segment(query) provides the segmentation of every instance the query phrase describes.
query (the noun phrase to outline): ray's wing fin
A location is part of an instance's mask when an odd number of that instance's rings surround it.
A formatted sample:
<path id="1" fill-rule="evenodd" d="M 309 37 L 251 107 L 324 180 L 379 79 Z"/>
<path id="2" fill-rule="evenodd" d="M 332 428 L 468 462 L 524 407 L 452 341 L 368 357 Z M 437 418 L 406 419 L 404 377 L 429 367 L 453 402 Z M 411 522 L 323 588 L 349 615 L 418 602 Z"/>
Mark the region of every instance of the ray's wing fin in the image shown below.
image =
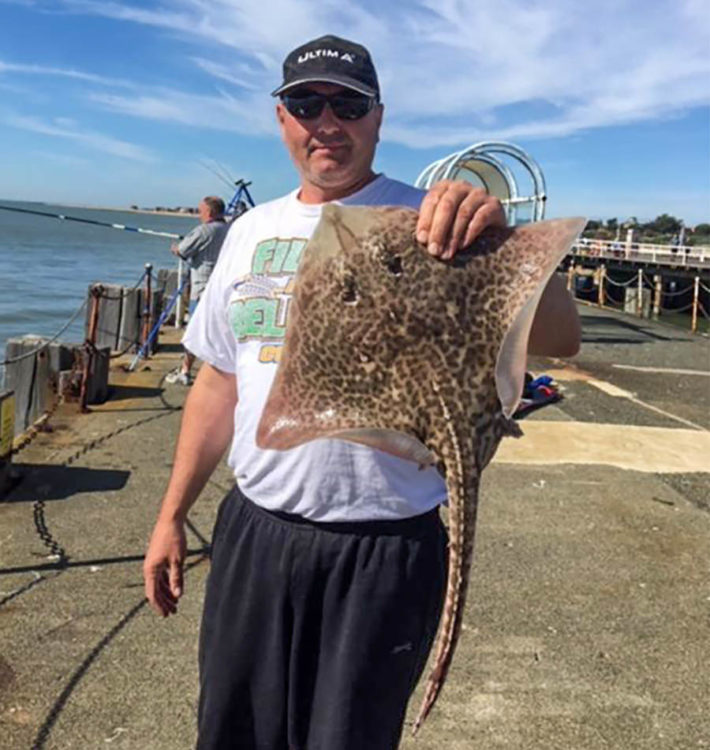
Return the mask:
<path id="1" fill-rule="evenodd" d="M 300 397 L 304 392 L 289 387 L 288 377 L 275 381 L 262 415 L 257 432 L 257 445 L 263 449 L 289 450 L 312 440 L 324 438 L 339 439 L 361 444 L 425 466 L 434 463 L 434 456 L 414 435 L 414 426 L 404 422 L 381 425 L 376 408 L 368 409 L 366 404 L 353 409 L 346 401 L 337 403 L 325 393 L 311 393 L 313 402 L 305 401 Z"/>
<path id="2" fill-rule="evenodd" d="M 507 328 L 500 347 L 495 370 L 496 387 L 505 416 L 510 417 L 518 405 L 523 389 L 529 336 L 536 309 L 548 281 L 586 224 L 586 219 L 575 218 L 545 221 L 516 228 L 509 239 L 504 243 L 499 252 L 499 262 L 517 267 L 517 274 L 507 296 L 507 308 L 504 312 Z"/>

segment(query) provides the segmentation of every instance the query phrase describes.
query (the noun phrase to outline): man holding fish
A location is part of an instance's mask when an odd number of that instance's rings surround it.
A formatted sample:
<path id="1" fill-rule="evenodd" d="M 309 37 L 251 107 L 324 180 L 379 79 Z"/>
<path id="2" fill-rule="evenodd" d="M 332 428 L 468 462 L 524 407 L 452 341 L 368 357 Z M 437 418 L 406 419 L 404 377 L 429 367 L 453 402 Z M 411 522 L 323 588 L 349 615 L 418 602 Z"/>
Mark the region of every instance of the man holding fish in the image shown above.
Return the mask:
<path id="1" fill-rule="evenodd" d="M 398 205 L 419 209 L 415 238 L 444 263 L 487 228 L 506 226 L 501 202 L 466 183 L 442 181 L 426 193 L 372 171 L 383 114 L 378 79 L 368 51 L 360 45 L 329 35 L 296 48 L 284 61 L 284 82 L 273 92 L 281 135 L 301 178 L 299 187 L 287 196 L 256 207 L 236 221 L 229 232 L 210 282 L 183 341 L 204 362 L 186 403 L 172 474 L 144 562 L 146 594 L 153 608 L 164 616 L 174 613 L 183 590 L 186 515 L 227 448 L 236 484 L 221 504 L 215 528 L 200 640 L 199 748 L 253 748 L 261 750 L 387 750 L 398 746 L 408 700 L 423 669 L 436 632 L 446 581 L 446 536 L 437 509 L 446 499 L 446 484 L 436 470 L 345 440 L 317 440 L 287 451 L 260 450 L 255 443 L 256 430 L 279 363 L 296 268 L 325 203 L 361 206 Z M 553 276 L 541 299 L 530 336 L 529 352 L 560 356 L 574 355 L 579 343 L 579 325 L 574 305 L 563 284 Z"/>

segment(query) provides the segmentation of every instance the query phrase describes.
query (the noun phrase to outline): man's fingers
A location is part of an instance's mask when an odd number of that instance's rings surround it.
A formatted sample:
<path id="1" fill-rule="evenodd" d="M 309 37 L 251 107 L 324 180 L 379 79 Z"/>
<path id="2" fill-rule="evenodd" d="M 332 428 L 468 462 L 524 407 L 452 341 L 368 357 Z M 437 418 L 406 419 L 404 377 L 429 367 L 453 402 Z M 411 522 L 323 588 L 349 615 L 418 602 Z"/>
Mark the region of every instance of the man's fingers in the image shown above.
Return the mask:
<path id="1" fill-rule="evenodd" d="M 442 256 L 445 259 L 451 259 L 457 251 L 466 245 L 464 239 L 472 219 L 476 213 L 485 202 L 486 196 L 480 192 L 476 191 L 469 194 L 462 202 L 459 206 L 454 219 L 453 227 L 451 231 Z"/>
<path id="2" fill-rule="evenodd" d="M 144 570 L 144 574 L 145 584 L 144 588 L 146 597 L 152 609 L 163 616 L 167 615 L 168 605 L 161 588 L 160 578 L 163 571 L 159 568 L 150 568 Z"/>
<path id="3" fill-rule="evenodd" d="M 157 583 L 155 594 L 156 602 L 160 608 L 160 612 L 164 617 L 173 614 L 177 611 L 177 600 L 172 593 L 170 588 L 170 584 L 167 571 L 163 569 Z"/>
<path id="4" fill-rule="evenodd" d="M 478 209 L 474 214 L 472 219 L 469 223 L 463 242 L 462 246 L 465 247 L 471 244 L 478 235 L 482 232 L 484 228 L 491 226 L 506 227 L 507 223 L 505 213 L 499 200 L 489 198 Z"/>
<path id="5" fill-rule="evenodd" d="M 456 214 L 463 199 L 463 195 L 459 192 L 451 191 L 447 191 L 438 201 L 430 229 L 427 249 L 429 253 L 435 256 L 440 256 L 446 248 L 446 245 Z"/>
<path id="6" fill-rule="evenodd" d="M 449 181 L 443 181 L 438 183 L 429 190 L 422 201 L 419 211 L 419 216 L 416 229 L 416 236 L 418 241 L 422 244 L 427 244 L 429 240 L 429 234 L 437 205 L 441 197 L 446 191 L 449 185 Z"/>
<path id="7" fill-rule="evenodd" d="M 176 559 L 170 560 L 169 583 L 170 592 L 176 600 L 182 595 L 183 589 L 183 577 L 182 573 L 183 569 L 183 565 L 182 560 Z"/>
<path id="8" fill-rule="evenodd" d="M 473 187 L 469 182 L 444 180 L 438 183 L 429 190 L 422 203 L 417 228 L 417 239 L 422 243 L 426 242 L 428 251 L 434 256 L 452 257 L 454 252 L 460 248 L 464 233 L 478 206 L 484 203 L 488 195 L 482 189 Z"/>

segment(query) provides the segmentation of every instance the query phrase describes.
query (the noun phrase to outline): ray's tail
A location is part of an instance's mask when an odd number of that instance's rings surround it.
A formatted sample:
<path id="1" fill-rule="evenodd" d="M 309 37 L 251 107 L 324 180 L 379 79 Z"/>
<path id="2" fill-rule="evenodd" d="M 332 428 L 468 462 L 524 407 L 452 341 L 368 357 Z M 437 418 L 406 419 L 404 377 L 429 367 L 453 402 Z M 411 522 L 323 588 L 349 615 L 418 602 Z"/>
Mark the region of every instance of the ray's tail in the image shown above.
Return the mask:
<path id="1" fill-rule="evenodd" d="M 440 398 L 446 418 L 450 440 L 445 454 L 448 499 L 449 503 L 449 554 L 447 587 L 443 611 L 436 643 L 434 649 L 434 662 L 426 684 L 425 694 L 413 727 L 415 735 L 437 700 L 446 678 L 460 634 L 472 560 L 479 481 L 478 473 L 474 468 L 474 460 L 459 439 L 445 402 Z"/>

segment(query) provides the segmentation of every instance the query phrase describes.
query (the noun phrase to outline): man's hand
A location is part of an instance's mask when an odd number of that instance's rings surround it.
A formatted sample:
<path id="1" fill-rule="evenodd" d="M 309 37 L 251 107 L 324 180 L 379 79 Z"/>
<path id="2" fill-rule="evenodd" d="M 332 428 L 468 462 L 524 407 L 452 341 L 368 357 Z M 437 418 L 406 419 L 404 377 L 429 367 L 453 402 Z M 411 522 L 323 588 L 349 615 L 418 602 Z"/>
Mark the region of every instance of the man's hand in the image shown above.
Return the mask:
<path id="1" fill-rule="evenodd" d="M 145 586 L 145 594 L 152 608 L 164 617 L 176 613 L 178 600 L 183 594 L 183 566 L 186 550 L 186 539 L 183 521 L 165 520 L 159 518 L 155 526 L 144 561 L 143 570 Z"/>
<path id="2" fill-rule="evenodd" d="M 488 226 L 507 227 L 506 217 L 501 202 L 484 191 L 465 181 L 442 180 L 431 187 L 422 202 L 416 232 L 417 241 L 427 245 L 428 252 L 445 260 L 451 259 L 459 250 L 470 245 L 477 236 Z"/>
<path id="3" fill-rule="evenodd" d="M 180 257 L 179 247 L 177 243 L 172 243 L 170 247 L 170 251 L 175 255 L 179 257 Z"/>

